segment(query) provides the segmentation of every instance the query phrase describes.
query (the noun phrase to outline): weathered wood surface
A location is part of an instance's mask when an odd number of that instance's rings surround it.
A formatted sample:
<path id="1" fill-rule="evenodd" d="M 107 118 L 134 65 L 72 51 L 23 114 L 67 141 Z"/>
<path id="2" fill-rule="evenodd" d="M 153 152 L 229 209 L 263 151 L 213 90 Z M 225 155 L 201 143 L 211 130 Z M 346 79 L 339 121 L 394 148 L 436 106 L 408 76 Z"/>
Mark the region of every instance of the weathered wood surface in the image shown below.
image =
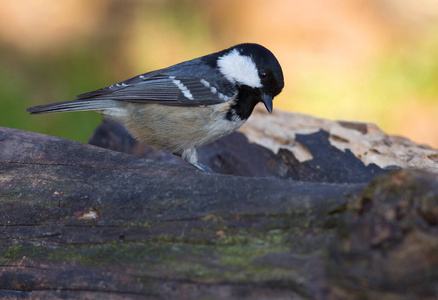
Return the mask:
<path id="1" fill-rule="evenodd" d="M 438 295 L 438 185 L 436 175 L 421 172 L 401 170 L 382 175 L 370 183 L 346 184 L 313 183 L 271 178 L 242 177 L 200 172 L 192 168 L 155 162 L 137 157 L 63 139 L 6 128 L 0 128 L 0 298 L 11 298 L 132 299 L 367 299 L 435 299 Z"/>
<path id="2" fill-rule="evenodd" d="M 302 148 L 306 149 L 311 159 L 301 162 L 296 158 L 293 152 L 282 148 L 276 154 L 271 150 L 260 145 L 249 142 L 245 135 L 240 132 L 235 132 L 212 143 L 198 149 L 199 161 L 204 165 L 208 166 L 216 173 L 249 177 L 263 177 L 289 179 L 311 182 L 354 183 L 368 182 L 377 175 L 386 171 L 374 164 L 366 165 L 354 155 L 347 149 L 342 151 L 330 144 L 330 134 L 322 130 L 310 134 L 295 136 L 295 143 L 300 143 Z M 169 162 L 180 165 L 187 165 L 182 159 L 168 152 L 156 150 L 136 141 L 121 124 L 110 120 L 104 120 L 91 137 L 88 143 L 105 148 L 155 160 Z M 266 140 L 273 137 L 266 136 Z"/>
<path id="3" fill-rule="evenodd" d="M 302 162 L 312 157 L 312 153 L 297 140 L 295 136 L 316 132 L 322 129 L 330 134 L 330 144 L 340 150 L 349 149 L 358 158 L 367 165 L 374 163 L 382 168 L 390 166 L 397 166 L 408 169 L 421 169 L 438 174 L 438 149 L 434 149 L 424 144 L 419 144 L 399 136 L 389 135 L 380 129 L 376 124 L 369 123 L 329 120 L 312 116 L 275 109 L 269 118 L 263 106 L 257 106 L 248 121 L 242 126 L 241 130 L 251 141 L 268 148 L 275 152 L 282 148 L 289 150 Z"/>

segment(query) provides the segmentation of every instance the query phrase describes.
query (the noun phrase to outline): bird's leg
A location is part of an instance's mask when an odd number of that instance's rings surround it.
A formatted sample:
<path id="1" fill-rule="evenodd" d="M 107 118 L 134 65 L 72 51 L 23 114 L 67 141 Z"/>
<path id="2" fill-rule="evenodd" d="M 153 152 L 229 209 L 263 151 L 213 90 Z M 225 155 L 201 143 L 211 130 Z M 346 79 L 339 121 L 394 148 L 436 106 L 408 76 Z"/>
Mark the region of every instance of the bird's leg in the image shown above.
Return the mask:
<path id="1" fill-rule="evenodd" d="M 200 170 L 210 172 L 212 172 L 212 169 L 210 167 L 203 165 L 198 162 L 198 158 L 197 153 L 195 148 L 190 148 L 182 151 L 181 156 L 183 160 L 199 169 Z"/>

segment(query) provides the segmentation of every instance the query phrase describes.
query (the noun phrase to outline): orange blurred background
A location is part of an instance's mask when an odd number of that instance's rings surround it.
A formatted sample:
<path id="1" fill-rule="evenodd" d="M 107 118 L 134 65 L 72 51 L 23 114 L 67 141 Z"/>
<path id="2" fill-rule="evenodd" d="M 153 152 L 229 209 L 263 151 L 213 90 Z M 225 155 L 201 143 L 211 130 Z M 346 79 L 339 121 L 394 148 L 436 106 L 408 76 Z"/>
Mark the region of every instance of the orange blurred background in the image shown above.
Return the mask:
<path id="1" fill-rule="evenodd" d="M 272 51 L 282 65 L 285 78 L 285 89 L 275 100 L 274 107 L 325 118 L 372 122 L 391 134 L 401 135 L 438 148 L 438 130 L 434 129 L 438 119 L 438 2 L 434 0 L 351 0 L 268 1 L 256 0 L 167 1 L 53 0 L 24 0 L 16 1 L 0 0 L 0 125 L 50 134 L 86 142 L 93 130 L 100 122 L 100 115 L 91 112 L 30 116 L 25 111 L 25 107 L 57 101 L 72 100 L 75 95 L 106 86 L 142 73 L 167 66 L 244 42 L 260 43 Z"/>

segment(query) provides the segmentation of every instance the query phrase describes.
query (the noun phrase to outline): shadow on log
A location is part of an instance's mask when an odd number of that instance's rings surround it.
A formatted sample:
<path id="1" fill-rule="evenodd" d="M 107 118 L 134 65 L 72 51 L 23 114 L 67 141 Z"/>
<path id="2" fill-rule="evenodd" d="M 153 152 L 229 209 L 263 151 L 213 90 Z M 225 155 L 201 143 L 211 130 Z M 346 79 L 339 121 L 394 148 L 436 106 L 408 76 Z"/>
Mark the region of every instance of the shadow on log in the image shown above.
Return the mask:
<path id="1" fill-rule="evenodd" d="M 367 182 L 377 175 L 385 171 L 373 163 L 366 166 L 347 149 L 342 151 L 332 146 L 329 141 L 329 134 L 325 131 L 321 130 L 312 134 L 296 136 L 296 140 L 309 150 L 314 158 L 301 163 L 288 149 L 281 149 L 277 155 L 269 149 L 253 143 L 249 143 L 246 137 L 241 132 L 236 132 L 217 141 L 198 149 L 199 160 L 202 164 L 208 166 L 217 173 L 250 177 L 260 177 L 277 178 L 316 182 L 349 183 Z M 98 146 L 109 149 L 155 160 L 169 162 L 175 164 L 187 166 L 181 159 L 165 151 L 156 151 L 144 144 L 138 143 L 121 124 L 110 120 L 104 120 L 91 137 L 89 143 Z"/>
<path id="2" fill-rule="evenodd" d="M 0 238 L 0 297 L 5 298 L 156 299 L 367 299 L 435 299 L 438 295 L 438 235 L 438 176 L 423 172 L 400 170 L 385 173 L 368 182 L 356 183 L 333 183 L 296 181 L 288 179 L 234 176 L 200 172 L 194 168 L 153 161 L 118 152 L 54 137 L 11 129 L 0 128 Z"/>

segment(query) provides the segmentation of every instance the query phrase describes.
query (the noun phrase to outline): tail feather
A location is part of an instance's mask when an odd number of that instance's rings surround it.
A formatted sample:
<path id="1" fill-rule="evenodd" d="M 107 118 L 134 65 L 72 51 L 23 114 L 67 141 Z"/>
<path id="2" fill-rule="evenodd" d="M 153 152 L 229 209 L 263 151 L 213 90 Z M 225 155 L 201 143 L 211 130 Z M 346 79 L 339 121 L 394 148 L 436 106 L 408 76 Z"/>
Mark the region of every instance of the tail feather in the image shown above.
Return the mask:
<path id="1" fill-rule="evenodd" d="M 112 108 L 116 108 L 120 107 L 120 103 L 118 101 L 108 100 L 83 100 L 85 101 L 77 100 L 73 100 L 71 101 L 60 102 L 52 103 L 28 108 L 25 110 L 31 114 L 53 113 L 60 112 L 83 111 L 99 111 Z"/>

